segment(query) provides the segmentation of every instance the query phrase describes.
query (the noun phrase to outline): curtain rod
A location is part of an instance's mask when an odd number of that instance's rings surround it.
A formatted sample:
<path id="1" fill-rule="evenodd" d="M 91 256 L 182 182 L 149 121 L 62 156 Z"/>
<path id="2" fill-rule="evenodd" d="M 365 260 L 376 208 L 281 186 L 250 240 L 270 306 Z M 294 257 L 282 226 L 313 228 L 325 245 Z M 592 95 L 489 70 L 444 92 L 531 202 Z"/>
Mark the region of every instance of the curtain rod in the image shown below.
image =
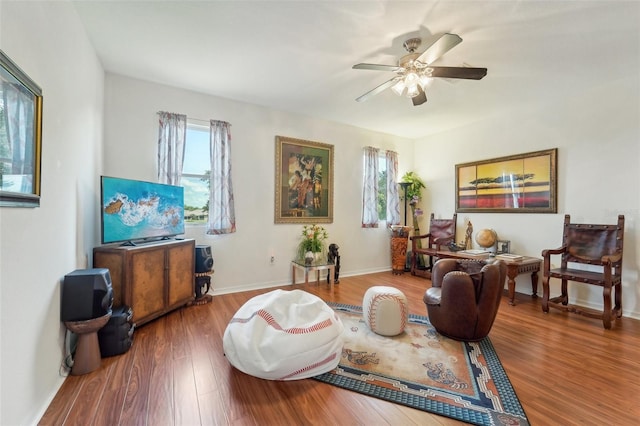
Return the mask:
<path id="1" fill-rule="evenodd" d="M 187 121 L 194 121 L 209 124 L 210 122 L 210 120 L 206 120 L 195 118 L 187 117 Z"/>

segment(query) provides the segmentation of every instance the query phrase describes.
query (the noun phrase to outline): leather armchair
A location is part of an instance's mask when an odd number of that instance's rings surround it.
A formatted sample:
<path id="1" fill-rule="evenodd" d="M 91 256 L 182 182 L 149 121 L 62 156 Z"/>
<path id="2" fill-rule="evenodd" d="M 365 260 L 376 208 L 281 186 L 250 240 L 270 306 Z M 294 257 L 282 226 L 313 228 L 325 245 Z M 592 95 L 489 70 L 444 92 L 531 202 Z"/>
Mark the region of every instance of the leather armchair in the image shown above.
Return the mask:
<path id="1" fill-rule="evenodd" d="M 581 224 L 571 223 L 570 215 L 565 215 L 564 221 L 562 246 L 555 249 L 546 249 L 542 251 L 543 263 L 543 291 L 542 310 L 546 313 L 552 308 L 567 312 L 571 312 L 592 318 L 602 319 L 604 329 L 610 329 L 613 321 L 622 317 L 622 271 L 624 228 L 625 215 L 619 215 L 616 224 Z M 569 303 L 568 282 L 600 286 L 603 290 L 603 308 L 599 309 L 579 306 Z M 550 297 L 550 278 L 560 279 L 560 296 Z M 560 267 L 552 267 L 552 256 L 560 257 Z M 614 291 L 613 308 L 611 294 Z"/>
<path id="2" fill-rule="evenodd" d="M 449 251 L 449 245 L 455 241 L 456 230 L 457 214 L 454 213 L 452 219 L 436 219 L 434 213 L 431 213 L 429 233 L 422 235 L 417 235 L 410 237 L 411 245 L 411 275 L 422 275 L 428 277 L 430 275 L 424 275 L 424 271 L 431 271 L 434 263 L 434 259 L 440 251 Z M 427 256 L 430 264 L 422 269 L 418 267 L 418 256 Z"/>
<path id="3" fill-rule="evenodd" d="M 426 290 L 423 300 L 426 304 L 429 320 L 436 330 L 441 334 L 456 340 L 469 341 L 478 341 L 487 336 L 494 322 L 500 303 L 505 281 L 507 268 L 505 263 L 501 261 L 486 261 L 454 259 L 441 259 L 435 263 L 432 273 L 432 287 Z"/>

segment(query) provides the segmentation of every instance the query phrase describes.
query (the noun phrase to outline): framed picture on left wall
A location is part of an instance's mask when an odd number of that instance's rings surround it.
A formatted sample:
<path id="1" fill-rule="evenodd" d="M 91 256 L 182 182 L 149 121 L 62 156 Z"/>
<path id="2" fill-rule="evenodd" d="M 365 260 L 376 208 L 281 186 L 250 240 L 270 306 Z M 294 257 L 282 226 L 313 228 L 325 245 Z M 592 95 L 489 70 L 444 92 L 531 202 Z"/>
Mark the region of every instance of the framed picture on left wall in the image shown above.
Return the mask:
<path id="1" fill-rule="evenodd" d="M 333 222 L 333 167 L 334 149 L 333 145 L 281 136 L 276 136 L 275 175 L 275 223 L 300 223 L 309 224 Z"/>
<path id="2" fill-rule="evenodd" d="M 17 66 L 4 52 L 0 50 L 0 207 L 38 207 L 40 203 L 41 163 L 42 118 L 42 89 Z"/>

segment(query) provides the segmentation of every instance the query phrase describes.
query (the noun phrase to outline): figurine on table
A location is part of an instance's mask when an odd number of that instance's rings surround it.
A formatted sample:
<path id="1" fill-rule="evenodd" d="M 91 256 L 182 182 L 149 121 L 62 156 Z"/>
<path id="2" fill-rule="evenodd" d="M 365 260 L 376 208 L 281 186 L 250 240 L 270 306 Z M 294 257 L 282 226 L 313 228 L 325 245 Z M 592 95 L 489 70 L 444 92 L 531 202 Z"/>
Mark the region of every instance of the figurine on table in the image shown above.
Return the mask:
<path id="1" fill-rule="evenodd" d="M 471 222 L 472 221 L 468 221 L 466 230 L 465 235 L 464 245 L 466 250 L 468 250 L 472 249 L 472 240 L 473 226 Z"/>
<path id="2" fill-rule="evenodd" d="M 334 243 L 329 245 L 328 259 L 328 263 L 332 263 L 335 265 L 334 282 L 335 284 L 339 284 L 340 257 L 339 252 L 339 246 Z M 330 277 L 328 273 L 327 278 L 327 283 L 331 282 L 330 281 Z"/>

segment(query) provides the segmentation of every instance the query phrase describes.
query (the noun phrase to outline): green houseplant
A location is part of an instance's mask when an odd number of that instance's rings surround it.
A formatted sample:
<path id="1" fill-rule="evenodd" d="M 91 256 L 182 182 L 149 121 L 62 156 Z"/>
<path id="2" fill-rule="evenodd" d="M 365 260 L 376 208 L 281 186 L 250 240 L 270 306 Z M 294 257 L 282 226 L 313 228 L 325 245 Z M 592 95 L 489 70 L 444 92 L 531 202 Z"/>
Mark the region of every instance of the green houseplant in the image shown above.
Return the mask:
<path id="1" fill-rule="evenodd" d="M 407 199 L 411 208 L 413 220 L 414 235 L 419 235 L 419 231 L 418 216 L 422 215 L 422 210 L 416 206 L 420 200 L 421 202 L 422 194 L 422 189 L 427 187 L 422 180 L 413 172 L 406 172 L 403 176 L 401 182 L 410 184 L 406 186 L 404 195 Z"/>
<path id="2" fill-rule="evenodd" d="M 304 225 L 301 235 L 302 237 L 297 249 L 297 258 L 302 260 L 306 258 L 307 253 L 312 253 L 314 257 L 326 255 L 326 241 L 328 238 L 328 233 L 324 227 L 315 224 L 313 225 Z"/>
<path id="3" fill-rule="evenodd" d="M 407 183 L 404 194 L 410 206 L 412 215 L 414 236 L 420 235 L 419 222 L 419 217 L 424 212 L 418 207 L 418 203 L 422 200 L 422 189 L 427 187 L 415 172 L 410 171 L 405 173 L 400 182 Z M 423 267 L 424 265 L 424 260 L 422 256 L 419 256 L 417 260 L 418 266 Z M 416 242 L 418 248 L 422 248 L 422 242 L 419 238 Z"/>

